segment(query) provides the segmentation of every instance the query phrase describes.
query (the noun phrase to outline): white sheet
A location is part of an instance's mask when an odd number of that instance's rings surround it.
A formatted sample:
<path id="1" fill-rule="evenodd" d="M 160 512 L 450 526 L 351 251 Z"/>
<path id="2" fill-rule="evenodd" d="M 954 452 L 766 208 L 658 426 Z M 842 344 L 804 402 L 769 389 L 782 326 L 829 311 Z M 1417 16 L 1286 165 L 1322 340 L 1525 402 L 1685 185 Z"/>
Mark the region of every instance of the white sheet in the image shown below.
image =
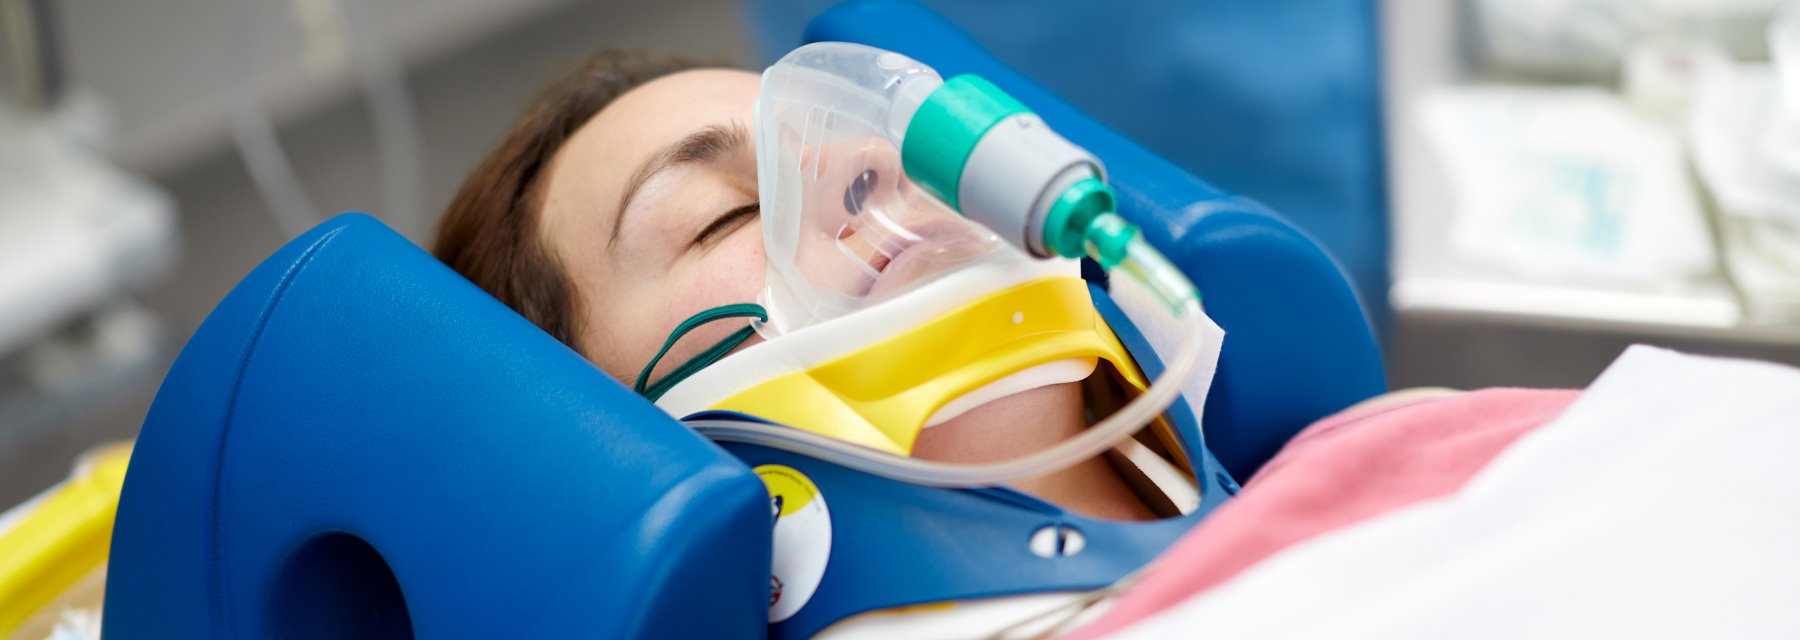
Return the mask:
<path id="1" fill-rule="evenodd" d="M 1397 511 L 1290 548 L 1227 583 L 1123 630 L 1117 637 L 1537 638 L 1542 637 L 1800 637 L 1800 370 L 1762 363 L 1706 358 L 1635 346 L 1622 355 L 1560 418 L 1513 444 L 1457 494 Z"/>

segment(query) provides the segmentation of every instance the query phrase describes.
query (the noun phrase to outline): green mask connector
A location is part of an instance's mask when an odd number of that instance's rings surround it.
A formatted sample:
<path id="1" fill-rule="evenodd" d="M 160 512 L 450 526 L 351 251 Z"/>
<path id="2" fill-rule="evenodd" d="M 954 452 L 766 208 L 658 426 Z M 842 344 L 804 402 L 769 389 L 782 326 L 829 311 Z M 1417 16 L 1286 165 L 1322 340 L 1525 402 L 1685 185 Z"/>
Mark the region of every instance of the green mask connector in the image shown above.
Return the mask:
<path id="1" fill-rule="evenodd" d="M 964 74 L 949 78 L 921 104 L 910 121 L 902 147 L 902 162 L 908 176 L 955 209 L 961 211 L 960 188 L 965 167 L 979 142 L 995 125 L 1013 116 L 1030 113 L 1025 106 L 990 82 L 978 76 Z"/>
<path id="2" fill-rule="evenodd" d="M 1144 239 L 1139 228 L 1116 213 L 1116 197 L 1110 187 L 1095 177 L 1076 182 L 1063 192 L 1046 216 L 1043 228 L 1043 244 L 1062 257 L 1090 257 L 1109 273 L 1119 268 L 1147 286 L 1161 302 L 1177 313 L 1191 301 L 1198 301 L 1199 294 L 1186 277 Z"/>
<path id="3" fill-rule="evenodd" d="M 1199 297 L 1185 277 L 1144 240 L 1138 228 L 1117 214 L 1117 195 L 1103 180 L 1104 171 L 1093 156 L 1054 133 L 1022 104 L 985 79 L 965 74 L 947 79 L 921 103 L 909 119 L 901 150 L 904 171 L 912 180 L 957 211 L 992 230 L 1019 249 L 1038 257 L 1092 258 L 1108 273 L 1119 267 L 1148 286 L 1176 313 Z M 1048 197 L 1048 210 L 1041 208 Z"/>
<path id="4" fill-rule="evenodd" d="M 1109 271 L 1124 259 L 1130 241 L 1137 233 L 1137 228 L 1112 213 L 1117 209 L 1116 198 L 1111 188 L 1097 178 L 1086 178 L 1072 184 L 1053 203 L 1043 222 L 1043 245 L 1059 256 L 1073 258 L 1089 256 L 1089 243 L 1093 245 L 1092 257 Z"/>

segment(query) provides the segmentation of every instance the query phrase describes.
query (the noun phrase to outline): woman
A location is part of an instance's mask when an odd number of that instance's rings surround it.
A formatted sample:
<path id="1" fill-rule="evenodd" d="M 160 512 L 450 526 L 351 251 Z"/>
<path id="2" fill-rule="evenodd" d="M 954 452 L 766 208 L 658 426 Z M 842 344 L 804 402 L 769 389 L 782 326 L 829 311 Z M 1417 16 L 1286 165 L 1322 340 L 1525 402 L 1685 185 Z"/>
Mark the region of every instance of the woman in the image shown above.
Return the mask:
<path id="1" fill-rule="evenodd" d="M 629 383 L 680 321 L 708 308 L 755 300 L 763 285 L 764 257 L 758 222 L 756 160 L 748 128 L 760 78 L 751 72 L 705 67 L 689 61 L 640 53 L 603 52 L 550 88 L 462 187 L 443 218 L 434 250 L 441 259 L 616 378 Z M 1088 426 L 1078 382 L 1041 387 L 996 400 L 923 432 L 913 450 L 916 457 L 949 462 L 982 462 L 1012 458 L 1051 445 Z M 1153 514 L 1105 459 L 1096 458 L 1061 472 L 1019 482 L 1013 486 L 1083 514 L 1112 519 L 1150 519 Z M 732 329 L 716 322 L 696 330 L 659 362 L 657 375 L 725 337 Z"/>

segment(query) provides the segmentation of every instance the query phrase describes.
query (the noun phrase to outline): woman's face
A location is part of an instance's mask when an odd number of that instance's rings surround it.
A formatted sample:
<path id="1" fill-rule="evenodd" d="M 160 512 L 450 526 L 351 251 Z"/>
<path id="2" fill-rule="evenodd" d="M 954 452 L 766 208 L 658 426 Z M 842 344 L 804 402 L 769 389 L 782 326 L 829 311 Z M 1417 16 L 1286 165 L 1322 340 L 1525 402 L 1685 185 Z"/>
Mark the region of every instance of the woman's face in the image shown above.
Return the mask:
<path id="1" fill-rule="evenodd" d="M 549 170 L 541 212 L 543 238 L 565 268 L 578 293 L 579 345 L 600 368 L 629 383 L 662 345 L 673 327 L 698 312 L 725 304 L 754 302 L 763 284 L 765 263 L 758 221 L 756 168 L 750 116 L 759 88 L 759 75 L 743 71 L 709 69 L 681 72 L 653 80 L 622 95 L 587 122 L 556 155 Z M 657 377 L 744 325 L 736 321 L 720 321 L 692 331 L 662 360 Z"/>

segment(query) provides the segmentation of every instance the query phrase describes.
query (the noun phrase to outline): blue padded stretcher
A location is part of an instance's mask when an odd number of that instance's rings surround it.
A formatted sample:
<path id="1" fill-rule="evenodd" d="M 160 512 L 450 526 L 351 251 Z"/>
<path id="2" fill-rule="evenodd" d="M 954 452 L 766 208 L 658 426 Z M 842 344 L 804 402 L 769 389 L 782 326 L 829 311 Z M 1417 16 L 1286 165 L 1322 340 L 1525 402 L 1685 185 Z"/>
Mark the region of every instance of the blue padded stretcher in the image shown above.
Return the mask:
<path id="1" fill-rule="evenodd" d="M 345 214 L 292 241 L 254 270 L 221 302 L 188 343 L 163 383 L 137 443 L 117 515 L 106 597 L 106 631 L 116 637 L 576 636 L 759 637 L 767 631 L 771 520 L 763 485 L 744 462 L 686 429 L 410 243 L 367 216 Z M 1364 314 L 1339 269 L 1317 246 L 1278 218 L 1243 200 L 1220 193 L 1084 116 L 998 63 L 940 18 L 907 3 L 858 3 L 832 11 L 815 22 L 809 38 L 850 40 L 901 51 L 950 74 L 973 71 L 995 81 L 1106 163 L 1127 215 L 1196 281 L 1211 316 L 1228 331 L 1218 376 L 1203 413 L 1207 444 L 1234 476 L 1244 478 L 1305 424 L 1383 390 L 1381 362 Z"/>

